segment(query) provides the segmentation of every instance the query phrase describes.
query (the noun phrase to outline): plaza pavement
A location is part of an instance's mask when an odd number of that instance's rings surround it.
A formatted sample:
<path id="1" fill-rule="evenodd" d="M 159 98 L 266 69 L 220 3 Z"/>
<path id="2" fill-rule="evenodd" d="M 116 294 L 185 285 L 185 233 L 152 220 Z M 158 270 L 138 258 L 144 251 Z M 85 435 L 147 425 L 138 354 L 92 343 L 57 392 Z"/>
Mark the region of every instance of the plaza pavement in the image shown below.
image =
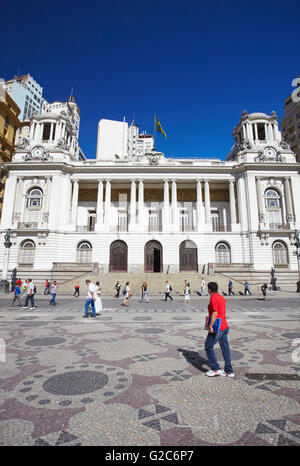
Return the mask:
<path id="1" fill-rule="evenodd" d="M 162 297 L 150 297 L 150 304 L 140 303 L 138 298 L 133 298 L 128 309 L 121 306 L 121 299 L 103 297 L 104 311 L 95 319 L 82 319 L 85 297 L 75 298 L 57 295 L 57 306 L 50 306 L 48 297 L 36 295 L 37 310 L 27 310 L 12 306 L 11 296 L 0 296 L 0 344 L 5 345 L 5 354 L 0 352 L 0 445 L 34 445 L 172 446 L 233 445 L 300 445 L 300 313 L 299 309 L 300 295 L 296 293 L 278 292 L 268 294 L 266 302 L 261 300 L 261 296 L 227 298 L 227 313 L 230 330 L 229 336 L 235 379 L 223 377 L 208 378 L 205 373 L 208 368 L 204 348 L 206 333 L 203 329 L 204 319 L 207 312 L 208 297 L 192 297 L 192 303 L 183 304 L 183 297 L 176 297 L 173 302 L 164 302 Z M 216 354 L 223 365 L 222 358 L 217 344 Z"/>

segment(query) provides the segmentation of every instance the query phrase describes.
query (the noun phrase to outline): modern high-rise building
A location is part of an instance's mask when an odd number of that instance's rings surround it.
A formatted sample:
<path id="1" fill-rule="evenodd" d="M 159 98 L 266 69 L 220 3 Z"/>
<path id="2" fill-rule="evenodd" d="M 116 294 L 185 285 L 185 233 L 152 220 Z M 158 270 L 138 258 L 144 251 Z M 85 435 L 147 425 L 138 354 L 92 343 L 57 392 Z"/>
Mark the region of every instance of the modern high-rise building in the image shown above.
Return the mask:
<path id="1" fill-rule="evenodd" d="M 40 115 L 42 108 L 42 102 L 43 100 L 42 95 L 43 89 L 34 79 L 30 74 L 20 76 L 16 76 L 12 79 L 6 81 L 5 84 L 7 92 L 17 105 L 20 109 L 20 117 L 19 115 L 20 122 L 30 118 L 34 115 Z"/>
<path id="2" fill-rule="evenodd" d="M 285 100 L 284 105 L 284 114 L 282 118 L 282 121 L 280 126 L 283 140 L 289 144 L 291 148 L 291 150 L 295 152 L 297 156 L 297 160 L 300 161 L 300 82 L 296 88 L 290 96 Z M 299 73 L 298 80 L 300 79 L 300 75 Z"/>

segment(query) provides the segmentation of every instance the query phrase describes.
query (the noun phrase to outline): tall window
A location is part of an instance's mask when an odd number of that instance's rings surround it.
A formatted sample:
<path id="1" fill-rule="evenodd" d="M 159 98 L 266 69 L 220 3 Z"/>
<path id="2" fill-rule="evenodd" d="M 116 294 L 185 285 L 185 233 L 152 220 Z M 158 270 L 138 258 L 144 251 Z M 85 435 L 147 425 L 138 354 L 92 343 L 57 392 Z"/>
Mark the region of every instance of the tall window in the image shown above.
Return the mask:
<path id="1" fill-rule="evenodd" d="M 149 209 L 149 218 L 148 231 L 154 231 L 152 232 L 158 231 L 160 230 L 159 219 L 159 212 L 156 210 Z"/>
<path id="2" fill-rule="evenodd" d="M 28 192 L 27 197 L 26 203 L 26 207 L 33 208 L 40 208 L 42 207 L 43 193 L 41 189 L 37 188 L 33 188 Z"/>
<path id="3" fill-rule="evenodd" d="M 26 209 L 24 218 L 25 222 L 39 222 L 40 219 L 43 200 L 43 191 L 39 188 L 33 188 L 27 193 L 26 200 Z"/>
<path id="4" fill-rule="evenodd" d="M 221 242 L 217 244 L 215 248 L 215 262 L 219 264 L 226 264 L 231 263 L 231 254 L 230 247 L 227 243 L 223 242 Z"/>
<path id="5" fill-rule="evenodd" d="M 273 229 L 282 227 L 282 207 L 281 198 L 280 194 L 276 190 L 272 188 L 268 188 L 265 192 L 264 196 L 267 219 L 270 229 Z"/>
<path id="6" fill-rule="evenodd" d="M 272 248 L 273 262 L 275 267 L 286 266 L 288 265 L 288 252 L 286 244 L 280 241 L 275 241 L 272 246 Z"/>
<path id="7" fill-rule="evenodd" d="M 92 247 L 90 243 L 88 242 L 82 242 L 77 245 L 77 262 L 82 263 L 91 263 L 92 261 Z"/>
<path id="8" fill-rule="evenodd" d="M 121 232 L 125 232 L 128 230 L 127 226 L 128 222 L 127 215 L 127 210 L 119 210 L 118 213 L 118 231 Z"/>
<path id="9" fill-rule="evenodd" d="M 35 251 L 35 243 L 30 240 L 26 240 L 21 243 L 19 251 L 19 257 L 18 259 L 19 265 L 25 264 L 28 265 L 33 265 L 34 261 Z"/>

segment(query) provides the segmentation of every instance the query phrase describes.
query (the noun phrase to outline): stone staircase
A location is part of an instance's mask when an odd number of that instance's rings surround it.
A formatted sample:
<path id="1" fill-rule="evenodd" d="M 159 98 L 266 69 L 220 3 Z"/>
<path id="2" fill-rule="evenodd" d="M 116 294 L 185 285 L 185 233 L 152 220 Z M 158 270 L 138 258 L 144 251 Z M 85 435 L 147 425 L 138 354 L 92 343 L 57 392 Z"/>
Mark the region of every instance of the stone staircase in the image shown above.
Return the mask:
<path id="1" fill-rule="evenodd" d="M 244 283 L 247 279 L 249 283 L 251 292 L 261 294 L 260 287 L 265 281 L 269 286 L 271 278 L 270 271 L 265 271 L 259 272 L 251 270 L 230 270 L 208 274 L 193 273 L 191 272 L 173 274 L 169 273 L 99 273 L 95 267 L 91 264 L 84 264 L 76 268 L 69 264 L 64 265 L 60 264 L 49 272 L 38 270 L 18 270 L 17 276 L 24 280 L 31 277 L 37 287 L 38 294 L 43 291 L 46 279 L 52 282 L 56 280 L 59 287 L 58 293 L 61 294 L 73 295 L 76 281 L 79 282 L 81 296 L 86 296 L 86 290 L 85 280 L 89 279 L 94 283 L 99 280 L 103 296 L 113 296 L 115 293 L 115 283 L 119 280 L 121 284 L 121 292 L 127 280 L 129 283 L 134 296 L 140 296 L 142 284 L 145 280 L 148 285 L 149 295 L 156 296 L 164 294 L 164 289 L 165 281 L 168 280 L 172 287 L 171 295 L 176 296 L 183 295 L 184 285 L 184 279 L 190 280 L 191 286 L 191 291 L 192 295 L 197 295 L 198 290 L 200 293 L 202 278 L 207 282 L 214 281 L 218 283 L 220 292 L 227 292 L 229 279 L 233 280 L 233 291 L 237 294 L 244 291 Z M 277 272 L 276 270 L 277 285 L 280 290 L 289 291 L 296 291 L 296 284 L 299 279 L 298 272 L 283 271 Z"/>
<path id="2" fill-rule="evenodd" d="M 228 282 L 228 278 L 220 274 L 214 274 L 208 275 L 196 273 L 183 273 L 177 274 L 155 273 L 120 273 L 98 274 L 90 272 L 79 277 L 61 282 L 57 280 L 59 284 L 59 293 L 66 294 L 70 294 L 74 292 L 75 281 L 78 280 L 82 296 L 86 293 L 86 289 L 85 280 L 88 278 L 94 283 L 99 280 L 103 296 L 113 296 L 116 292 L 114 287 L 118 279 L 121 284 L 121 292 L 127 281 L 134 296 L 140 296 L 142 284 L 145 280 L 147 282 L 149 295 L 164 295 L 165 281 L 168 280 L 172 288 L 171 296 L 183 295 L 184 287 L 184 280 L 187 279 L 191 284 L 191 291 L 192 295 L 196 295 L 198 290 L 200 293 L 202 278 L 204 278 L 206 284 L 211 281 L 216 281 L 219 285 L 219 290 L 227 292 Z M 236 293 L 244 289 L 243 284 L 234 279 L 234 289 Z"/>

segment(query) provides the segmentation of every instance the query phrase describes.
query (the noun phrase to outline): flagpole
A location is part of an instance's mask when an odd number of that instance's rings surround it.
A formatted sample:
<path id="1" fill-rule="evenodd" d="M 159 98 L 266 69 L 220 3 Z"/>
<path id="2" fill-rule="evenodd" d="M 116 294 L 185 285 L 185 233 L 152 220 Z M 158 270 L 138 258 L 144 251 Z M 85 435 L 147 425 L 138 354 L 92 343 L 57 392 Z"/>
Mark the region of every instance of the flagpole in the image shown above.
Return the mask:
<path id="1" fill-rule="evenodd" d="M 153 138 L 154 142 L 153 145 L 153 149 L 155 149 L 155 113 L 154 115 L 154 125 Z"/>

